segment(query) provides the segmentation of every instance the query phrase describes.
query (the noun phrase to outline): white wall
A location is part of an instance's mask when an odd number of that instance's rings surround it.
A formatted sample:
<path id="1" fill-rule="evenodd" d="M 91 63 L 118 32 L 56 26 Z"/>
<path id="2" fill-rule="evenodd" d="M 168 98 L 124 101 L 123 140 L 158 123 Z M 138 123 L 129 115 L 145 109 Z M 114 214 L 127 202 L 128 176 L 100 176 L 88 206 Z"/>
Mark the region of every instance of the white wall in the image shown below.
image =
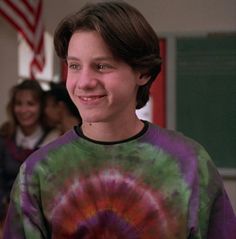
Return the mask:
<path id="1" fill-rule="evenodd" d="M 3 123 L 2 122 L 5 117 L 5 106 L 7 102 L 9 89 L 17 80 L 17 42 L 16 37 L 17 35 L 15 31 L 13 31 L 11 27 L 0 17 L 0 123 Z"/>
<path id="2" fill-rule="evenodd" d="M 203 32 L 236 31 L 236 0 L 161 0 L 127 0 L 127 2 L 133 5 L 139 9 L 152 25 L 157 32 L 173 33 L 177 32 Z M 60 19 L 69 13 L 77 11 L 83 4 L 89 1 L 79 0 L 67 0 L 69 1 L 59 0 L 55 1 L 51 0 L 44 1 L 45 13 L 45 20 L 47 24 L 47 29 L 52 32 Z"/>

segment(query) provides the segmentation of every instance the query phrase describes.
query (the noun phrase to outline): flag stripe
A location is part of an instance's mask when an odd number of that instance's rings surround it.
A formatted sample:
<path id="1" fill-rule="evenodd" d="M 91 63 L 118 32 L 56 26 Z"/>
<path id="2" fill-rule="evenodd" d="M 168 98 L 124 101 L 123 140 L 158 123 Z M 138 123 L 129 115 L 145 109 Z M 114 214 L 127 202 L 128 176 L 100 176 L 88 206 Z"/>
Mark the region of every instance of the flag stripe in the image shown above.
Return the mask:
<path id="1" fill-rule="evenodd" d="M 29 12 L 34 12 L 34 4 L 33 6 L 29 0 L 22 0 L 22 1 L 27 8 L 28 8 Z M 14 0 L 16 1 L 18 0 Z"/>
<path id="2" fill-rule="evenodd" d="M 33 58 L 30 65 L 31 71 L 33 74 L 37 71 L 42 71 L 45 63 L 44 48 L 44 28 L 42 20 L 42 0 L 0 0 L 0 12 L 18 31 L 24 38 L 31 49 L 33 53 Z"/>
<path id="3" fill-rule="evenodd" d="M 32 49 L 33 47 L 32 43 L 33 41 L 33 35 L 31 31 L 26 27 L 24 22 L 19 16 L 15 15 L 13 10 L 9 8 L 2 8 L 4 11 L 1 12 L 13 26 L 23 35 L 27 42 L 30 46 Z M 21 30 L 24 29 L 24 31 Z M 1 11 L 1 8 L 0 10 Z"/>
<path id="4" fill-rule="evenodd" d="M 3 1 L 4 12 L 5 11 L 11 12 L 10 18 L 11 16 L 13 20 L 17 18 L 22 20 L 27 27 L 32 31 L 33 31 L 34 23 L 34 19 L 32 17 L 31 13 L 28 12 L 27 9 L 24 9 L 24 5 L 18 0 L 18 2 L 17 4 L 14 0 L 12 1 L 7 0 L 5 5 Z"/>

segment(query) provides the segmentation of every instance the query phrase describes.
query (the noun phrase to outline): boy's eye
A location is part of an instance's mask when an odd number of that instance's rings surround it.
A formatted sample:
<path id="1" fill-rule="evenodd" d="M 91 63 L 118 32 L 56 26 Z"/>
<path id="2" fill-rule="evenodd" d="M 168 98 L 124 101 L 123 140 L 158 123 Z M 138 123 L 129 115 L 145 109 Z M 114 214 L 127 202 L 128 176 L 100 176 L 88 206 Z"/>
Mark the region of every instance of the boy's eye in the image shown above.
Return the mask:
<path id="1" fill-rule="evenodd" d="M 79 64 L 73 63 L 69 63 L 68 66 L 69 69 L 76 70 L 80 69 L 80 68 Z"/>
<path id="2" fill-rule="evenodd" d="M 103 64 L 97 64 L 97 69 L 100 70 L 101 70 L 105 69 L 105 65 Z"/>
<path id="3" fill-rule="evenodd" d="M 104 71 L 111 68 L 111 66 L 107 64 L 97 64 L 96 67 L 98 71 Z"/>

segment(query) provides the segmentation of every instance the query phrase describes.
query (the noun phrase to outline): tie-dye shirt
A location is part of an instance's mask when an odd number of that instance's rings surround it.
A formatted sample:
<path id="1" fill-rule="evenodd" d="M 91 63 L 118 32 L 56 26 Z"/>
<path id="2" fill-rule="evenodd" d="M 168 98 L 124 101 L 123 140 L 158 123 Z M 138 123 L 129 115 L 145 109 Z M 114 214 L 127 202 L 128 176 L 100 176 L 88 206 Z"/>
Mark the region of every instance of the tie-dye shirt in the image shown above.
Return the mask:
<path id="1" fill-rule="evenodd" d="M 127 140 L 119 142 L 107 143 L 90 140 L 78 133 L 76 129 L 70 131 L 52 143 L 40 149 L 31 155 L 22 166 L 13 188 L 4 234 L 4 239 L 37 239 L 41 238 L 64 239 L 93 239 L 97 238 L 144 239 L 236 239 L 236 222 L 234 214 L 220 177 L 208 154 L 201 145 L 177 132 L 167 130 L 146 122 L 146 126 L 141 133 Z"/>

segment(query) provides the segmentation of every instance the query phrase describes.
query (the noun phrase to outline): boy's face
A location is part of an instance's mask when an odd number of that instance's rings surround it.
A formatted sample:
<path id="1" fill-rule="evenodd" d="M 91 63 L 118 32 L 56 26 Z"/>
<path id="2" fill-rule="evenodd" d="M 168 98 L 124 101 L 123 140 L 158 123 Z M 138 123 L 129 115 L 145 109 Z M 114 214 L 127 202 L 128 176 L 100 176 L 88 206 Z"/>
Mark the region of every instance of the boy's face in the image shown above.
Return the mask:
<path id="1" fill-rule="evenodd" d="M 114 58 L 111 52 L 99 34 L 94 31 L 81 31 L 73 34 L 69 43 L 67 61 L 68 65 L 67 88 L 70 96 L 80 112 L 83 122 L 95 123 L 96 122 L 111 122 L 120 120 L 123 122 L 132 118 L 135 113 L 136 99 L 137 90 L 139 86 L 144 84 L 148 81 L 140 77 L 140 73 L 133 70 L 129 65 L 122 61 Z"/>

